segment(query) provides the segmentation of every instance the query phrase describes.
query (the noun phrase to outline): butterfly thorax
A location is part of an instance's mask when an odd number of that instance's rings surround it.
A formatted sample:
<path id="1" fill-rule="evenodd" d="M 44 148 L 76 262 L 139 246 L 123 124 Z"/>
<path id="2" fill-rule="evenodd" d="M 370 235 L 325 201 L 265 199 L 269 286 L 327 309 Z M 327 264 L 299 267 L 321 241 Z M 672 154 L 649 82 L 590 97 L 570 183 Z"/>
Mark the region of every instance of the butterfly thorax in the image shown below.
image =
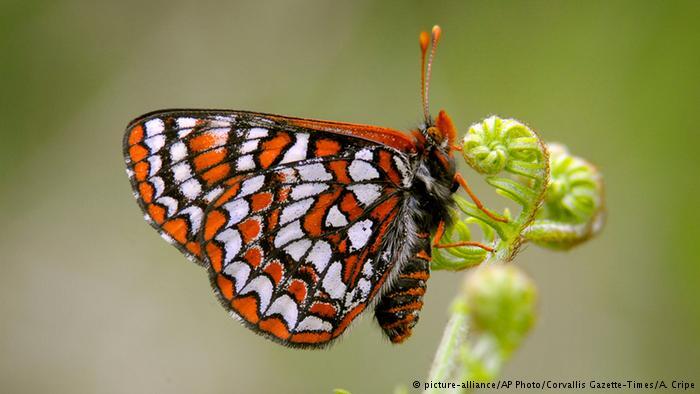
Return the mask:
<path id="1" fill-rule="evenodd" d="M 432 147 L 417 159 L 415 178 L 411 193 L 418 204 L 417 210 L 414 214 L 418 228 L 428 233 L 433 233 L 437 228 L 439 223 L 443 221 L 449 224 L 450 220 L 449 209 L 453 207 L 455 203 L 452 195 L 455 190 L 454 183 L 455 167 L 454 160 L 446 155 L 435 147 Z M 439 155 L 448 159 L 449 167 L 445 168 L 438 159 Z"/>
<path id="2" fill-rule="evenodd" d="M 439 223 L 444 221 L 447 226 L 451 223 L 449 210 L 454 207 L 455 202 L 452 196 L 459 186 L 454 181 L 456 170 L 455 161 L 451 154 L 451 137 L 440 128 L 432 124 L 426 124 L 414 133 L 417 152 L 415 159 L 415 177 L 411 192 L 417 204 L 414 214 L 417 226 L 422 231 L 432 234 L 437 228 Z"/>

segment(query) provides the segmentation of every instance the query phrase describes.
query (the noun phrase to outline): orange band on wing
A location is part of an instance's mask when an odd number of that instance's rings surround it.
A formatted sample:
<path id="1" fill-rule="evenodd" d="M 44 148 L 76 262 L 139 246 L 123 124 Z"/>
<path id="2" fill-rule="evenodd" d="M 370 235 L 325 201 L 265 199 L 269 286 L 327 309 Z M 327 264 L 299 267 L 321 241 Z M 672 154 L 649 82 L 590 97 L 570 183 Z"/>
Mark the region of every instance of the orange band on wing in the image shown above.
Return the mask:
<path id="1" fill-rule="evenodd" d="M 413 141 L 405 134 L 397 130 L 377 126 L 347 123 L 309 119 L 281 117 L 272 115 L 270 118 L 280 122 L 286 122 L 294 126 L 350 136 L 369 140 L 383 144 L 405 152 L 413 152 L 415 148 Z"/>

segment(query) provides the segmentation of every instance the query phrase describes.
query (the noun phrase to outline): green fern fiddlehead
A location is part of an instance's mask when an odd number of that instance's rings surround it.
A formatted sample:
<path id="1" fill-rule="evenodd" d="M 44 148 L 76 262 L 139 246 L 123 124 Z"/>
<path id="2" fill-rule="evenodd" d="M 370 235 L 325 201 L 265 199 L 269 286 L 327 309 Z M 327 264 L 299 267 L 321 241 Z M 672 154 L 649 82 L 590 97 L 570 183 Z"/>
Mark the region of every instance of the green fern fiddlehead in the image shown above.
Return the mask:
<path id="1" fill-rule="evenodd" d="M 433 250 L 432 268 L 436 270 L 458 270 L 486 263 L 468 275 L 462 292 L 455 301 L 429 376 L 429 381 L 491 381 L 498 375 L 503 364 L 519 345 L 534 322 L 534 307 L 536 291 L 534 284 L 514 266 L 501 264 L 512 260 L 523 243 L 530 242 L 548 248 L 561 250 L 571 248 L 599 233 L 603 223 L 604 213 L 602 177 L 595 167 L 582 159 L 571 155 L 564 146 L 556 144 L 545 145 L 537 134 L 521 122 L 492 116 L 470 127 L 463 141 L 462 152 L 465 161 L 477 172 L 485 176 L 485 181 L 499 193 L 521 207 L 514 218 L 507 209 L 504 214 L 509 220 L 505 223 L 492 219 L 473 203 L 462 197 L 456 196 L 458 220 L 445 233 L 446 242 L 472 240 L 470 225 L 480 226 L 483 237 L 482 243 L 494 248 L 493 253 L 475 246 L 466 246 Z"/>

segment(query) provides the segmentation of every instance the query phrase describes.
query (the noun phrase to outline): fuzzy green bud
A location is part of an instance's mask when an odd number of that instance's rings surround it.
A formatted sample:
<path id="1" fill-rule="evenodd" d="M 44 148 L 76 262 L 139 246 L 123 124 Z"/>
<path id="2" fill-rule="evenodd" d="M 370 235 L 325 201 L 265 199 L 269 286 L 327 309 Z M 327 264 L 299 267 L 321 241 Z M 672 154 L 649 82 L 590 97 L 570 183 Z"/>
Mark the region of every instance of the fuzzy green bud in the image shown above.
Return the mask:
<path id="1" fill-rule="evenodd" d="M 548 149 L 550 153 L 550 169 L 551 173 L 543 204 L 537 213 L 536 218 L 523 232 L 524 238 L 543 247 L 559 250 L 567 250 L 589 239 L 598 233 L 603 227 L 605 216 L 603 186 L 602 177 L 597 168 L 581 158 L 571 155 L 563 145 L 557 144 L 549 144 Z"/>
<path id="2" fill-rule="evenodd" d="M 533 161 L 537 161 L 540 151 L 539 141 L 535 133 L 522 123 L 513 119 L 502 119 L 496 116 L 492 116 L 479 123 L 474 124 L 470 127 L 463 140 L 462 153 L 468 164 L 478 172 L 484 174 L 493 175 L 505 170 L 517 173 L 524 170 L 527 176 L 534 176 L 538 174 L 530 174 Z"/>
<path id="3" fill-rule="evenodd" d="M 571 155 L 564 145 L 551 143 L 547 145 L 550 153 L 550 178 L 545 197 L 545 204 L 539 216 L 552 220 L 567 222 L 580 223 L 589 220 L 602 204 L 602 181 L 599 173 L 595 167 L 581 158 Z"/>
<path id="4" fill-rule="evenodd" d="M 527 276 L 514 266 L 501 264 L 484 266 L 467 276 L 463 287 L 463 291 L 470 313 L 474 329 L 483 334 L 493 336 L 505 352 L 509 352 L 517 347 L 534 323 L 535 317 L 535 308 L 537 295 L 535 285 Z"/>

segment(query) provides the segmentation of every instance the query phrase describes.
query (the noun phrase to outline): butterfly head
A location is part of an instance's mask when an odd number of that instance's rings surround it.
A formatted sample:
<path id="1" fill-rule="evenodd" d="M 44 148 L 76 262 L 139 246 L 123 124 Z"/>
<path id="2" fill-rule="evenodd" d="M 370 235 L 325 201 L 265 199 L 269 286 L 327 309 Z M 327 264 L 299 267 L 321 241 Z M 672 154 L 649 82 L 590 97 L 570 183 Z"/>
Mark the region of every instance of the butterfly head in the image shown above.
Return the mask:
<path id="1" fill-rule="evenodd" d="M 456 137 L 456 130 L 451 119 L 444 110 L 439 112 L 438 116 L 432 124 L 428 122 L 428 126 L 423 129 L 422 133 L 428 145 L 433 146 L 448 153 L 450 153 L 453 148 Z"/>

